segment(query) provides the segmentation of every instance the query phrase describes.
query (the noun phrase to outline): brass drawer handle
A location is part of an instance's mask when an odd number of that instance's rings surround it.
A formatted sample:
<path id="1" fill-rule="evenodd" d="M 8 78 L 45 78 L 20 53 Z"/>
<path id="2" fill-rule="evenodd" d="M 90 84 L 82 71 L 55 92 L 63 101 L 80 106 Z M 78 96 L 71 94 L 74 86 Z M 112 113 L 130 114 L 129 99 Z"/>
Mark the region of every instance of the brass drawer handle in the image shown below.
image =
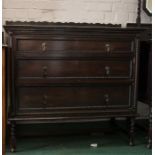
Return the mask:
<path id="1" fill-rule="evenodd" d="M 109 66 L 105 66 L 105 73 L 106 75 L 110 75 L 110 67 Z"/>
<path id="2" fill-rule="evenodd" d="M 106 52 L 110 52 L 111 51 L 111 47 L 109 43 L 106 43 L 105 46 Z"/>
<path id="3" fill-rule="evenodd" d="M 104 97 L 104 99 L 107 106 L 109 103 L 109 94 L 105 94 Z"/>
<path id="4" fill-rule="evenodd" d="M 43 42 L 42 45 L 42 51 L 45 52 L 47 48 L 47 46 L 46 42 Z"/>
<path id="5" fill-rule="evenodd" d="M 48 77 L 47 66 L 43 66 L 42 71 L 43 69 L 43 77 L 47 77 L 47 75 Z"/>

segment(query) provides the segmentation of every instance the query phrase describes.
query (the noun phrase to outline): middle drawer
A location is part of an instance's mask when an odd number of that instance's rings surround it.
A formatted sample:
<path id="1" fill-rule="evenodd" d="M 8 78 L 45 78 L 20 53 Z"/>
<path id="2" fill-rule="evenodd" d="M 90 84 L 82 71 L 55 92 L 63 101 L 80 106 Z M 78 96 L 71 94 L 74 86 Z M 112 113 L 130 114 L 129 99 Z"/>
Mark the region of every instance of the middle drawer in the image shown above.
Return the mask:
<path id="1" fill-rule="evenodd" d="M 132 66 L 131 60 L 127 59 L 123 60 L 74 60 L 17 60 L 16 66 L 17 78 L 42 78 L 63 77 L 72 77 L 76 78 L 82 77 L 86 78 L 87 77 L 98 77 L 115 78 L 119 77 L 120 78 L 128 78 L 131 76 Z"/>

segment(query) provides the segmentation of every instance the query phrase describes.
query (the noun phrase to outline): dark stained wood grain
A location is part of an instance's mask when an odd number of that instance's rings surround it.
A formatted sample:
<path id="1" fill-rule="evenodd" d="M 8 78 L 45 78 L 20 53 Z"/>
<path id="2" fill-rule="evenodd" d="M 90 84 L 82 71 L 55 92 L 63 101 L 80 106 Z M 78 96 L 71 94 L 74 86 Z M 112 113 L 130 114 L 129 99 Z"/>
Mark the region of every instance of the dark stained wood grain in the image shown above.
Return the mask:
<path id="1" fill-rule="evenodd" d="M 48 110 L 64 108 L 79 108 L 96 107 L 103 108 L 106 106 L 107 109 L 113 107 L 119 108 L 119 106 L 126 107 L 130 107 L 130 102 L 132 102 L 127 99 L 131 97 L 131 87 L 129 86 L 109 86 L 102 88 L 104 87 L 92 87 L 88 86 L 90 87 L 43 87 L 38 89 L 38 87 L 27 87 L 19 88 L 17 93 L 18 99 L 17 107 L 20 108 L 17 110 L 34 111 L 41 110 L 45 112 Z"/>
<path id="2" fill-rule="evenodd" d="M 95 52 L 94 54 L 98 53 L 99 52 L 114 52 L 118 53 L 123 52 L 131 52 L 132 42 L 129 40 L 120 40 L 116 39 L 114 40 L 110 39 L 104 40 L 90 40 L 88 37 L 87 40 L 74 40 L 77 38 L 73 38 L 67 39 L 66 38 L 62 39 L 57 38 L 52 40 L 41 39 L 36 37 L 33 39 L 18 39 L 17 46 L 17 51 L 31 52 L 31 51 L 40 53 L 44 53 L 49 51 L 52 52 L 59 52 L 63 51 L 70 52 L 76 52 L 89 53 L 90 51 Z M 46 38 L 46 37 L 47 36 L 43 37 Z"/>
<path id="3" fill-rule="evenodd" d="M 43 80 L 47 80 L 44 78 L 57 77 L 62 77 L 60 78 L 67 77 L 84 77 L 82 78 L 89 77 L 96 77 L 115 78 L 119 78 L 117 77 L 124 78 L 130 78 L 131 74 L 131 70 L 132 64 L 129 60 L 123 59 L 119 59 L 117 60 L 18 60 L 16 65 L 17 69 L 17 78 L 42 78 Z"/>

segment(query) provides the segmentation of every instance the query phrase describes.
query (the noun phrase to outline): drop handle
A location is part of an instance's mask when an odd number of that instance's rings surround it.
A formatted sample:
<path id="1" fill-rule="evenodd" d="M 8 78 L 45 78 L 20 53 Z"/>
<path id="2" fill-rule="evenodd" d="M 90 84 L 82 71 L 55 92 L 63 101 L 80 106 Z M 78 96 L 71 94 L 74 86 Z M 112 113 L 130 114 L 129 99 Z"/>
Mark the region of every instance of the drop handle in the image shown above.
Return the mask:
<path id="1" fill-rule="evenodd" d="M 47 50 L 47 46 L 46 42 L 43 42 L 41 45 L 43 53 L 44 52 Z"/>
<path id="2" fill-rule="evenodd" d="M 43 66 L 42 69 L 43 73 L 43 77 L 47 77 L 48 76 L 47 67 L 48 66 Z"/>
<path id="3" fill-rule="evenodd" d="M 106 94 L 105 93 L 104 98 L 106 105 L 110 104 L 109 103 L 109 96 L 110 95 Z"/>
<path id="4" fill-rule="evenodd" d="M 105 44 L 105 46 L 106 52 L 110 52 L 111 51 L 111 47 L 109 43 Z"/>
<path id="5" fill-rule="evenodd" d="M 109 66 L 105 66 L 105 74 L 108 75 L 110 74 L 110 67 Z"/>
<path id="6" fill-rule="evenodd" d="M 48 96 L 47 95 L 43 95 L 43 100 L 42 101 L 43 105 L 47 105 L 47 100 Z"/>

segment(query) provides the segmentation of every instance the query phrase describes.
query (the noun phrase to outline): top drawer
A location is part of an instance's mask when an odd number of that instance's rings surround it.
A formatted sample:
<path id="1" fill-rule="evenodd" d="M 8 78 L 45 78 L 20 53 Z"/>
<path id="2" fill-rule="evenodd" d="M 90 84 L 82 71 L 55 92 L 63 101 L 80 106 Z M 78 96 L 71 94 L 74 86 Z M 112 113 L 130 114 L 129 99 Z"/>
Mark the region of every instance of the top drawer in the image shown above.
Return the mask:
<path id="1" fill-rule="evenodd" d="M 81 53 L 86 54 L 90 53 L 94 54 L 109 53 L 127 53 L 132 51 L 133 47 L 133 42 L 130 40 L 117 39 L 113 40 L 76 40 L 72 39 L 68 40 L 64 39 L 59 40 L 53 39 L 50 40 L 45 38 L 46 39 L 18 39 L 17 42 L 17 51 L 20 52 L 32 52 L 36 54 L 40 54 L 45 53 L 47 54 L 56 53 L 61 55 L 65 50 L 65 53 L 69 53 L 76 54 L 80 52 Z"/>

